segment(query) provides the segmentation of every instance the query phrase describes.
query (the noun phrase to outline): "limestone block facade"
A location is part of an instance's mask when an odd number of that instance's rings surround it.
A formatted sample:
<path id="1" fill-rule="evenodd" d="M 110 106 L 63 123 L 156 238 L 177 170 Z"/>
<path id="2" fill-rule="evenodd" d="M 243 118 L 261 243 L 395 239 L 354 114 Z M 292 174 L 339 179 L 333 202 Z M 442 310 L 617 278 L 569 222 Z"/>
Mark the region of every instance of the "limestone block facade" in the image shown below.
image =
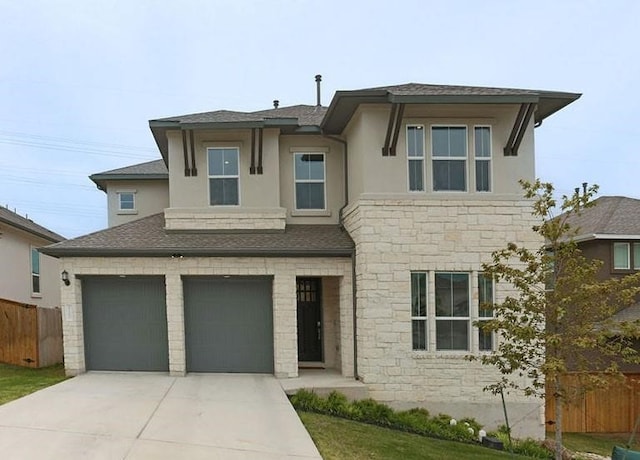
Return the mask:
<path id="1" fill-rule="evenodd" d="M 363 199 L 345 210 L 345 225 L 356 244 L 357 329 L 358 373 L 373 398 L 400 407 L 424 406 L 433 411 L 441 410 L 458 417 L 473 416 L 492 427 L 503 423 L 499 397 L 483 391 L 484 387 L 497 381 L 499 375 L 495 369 L 466 359 L 467 354 L 480 354 L 476 327 L 470 327 L 469 350 L 461 351 L 436 350 L 435 301 L 434 272 L 469 273 L 471 302 L 470 323 L 478 319 L 477 275 L 482 269 L 482 263 L 489 262 L 492 251 L 504 248 L 508 241 L 539 247 L 540 242 L 532 231 L 531 202 L 505 197 L 501 200 L 465 199 Z M 411 272 L 427 273 L 427 317 L 426 350 L 412 350 Z M 508 398 L 515 431 L 522 435 L 543 436 L 542 401 L 509 394 Z M 500 301 L 509 292 L 508 287 L 498 284 L 495 288 L 495 300 Z"/>

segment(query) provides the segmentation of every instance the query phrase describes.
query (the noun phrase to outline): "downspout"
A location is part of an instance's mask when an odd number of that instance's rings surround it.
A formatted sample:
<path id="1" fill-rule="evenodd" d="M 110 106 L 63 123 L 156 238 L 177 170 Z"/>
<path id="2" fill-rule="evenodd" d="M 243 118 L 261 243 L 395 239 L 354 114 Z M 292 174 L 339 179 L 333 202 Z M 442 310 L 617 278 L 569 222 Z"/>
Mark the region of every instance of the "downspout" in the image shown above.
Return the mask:
<path id="1" fill-rule="evenodd" d="M 357 358 L 358 354 L 357 339 L 357 305 L 356 272 L 356 251 L 354 247 L 351 255 L 352 287 L 352 316 L 353 338 L 353 366 L 354 378 L 359 381 L 358 366 Z M 348 174 L 349 170 L 348 165 L 348 145 L 347 141 L 335 136 L 328 135 L 323 133 L 323 137 L 341 143 L 344 149 L 344 186 L 345 200 L 344 204 L 339 211 L 339 226 L 344 229 L 343 216 L 344 209 L 349 205 L 349 195 Z"/>

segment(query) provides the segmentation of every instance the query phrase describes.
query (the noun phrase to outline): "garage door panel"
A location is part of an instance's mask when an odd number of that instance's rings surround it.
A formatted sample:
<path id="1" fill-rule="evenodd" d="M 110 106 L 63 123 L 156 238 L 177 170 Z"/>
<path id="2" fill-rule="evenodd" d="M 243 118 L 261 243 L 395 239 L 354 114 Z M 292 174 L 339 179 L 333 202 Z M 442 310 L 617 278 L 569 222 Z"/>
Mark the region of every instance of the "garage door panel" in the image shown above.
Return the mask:
<path id="1" fill-rule="evenodd" d="M 85 363 L 88 370 L 168 371 L 168 351 L 165 286 L 163 277 L 126 277 L 96 276 L 82 278 L 83 316 L 85 351 Z"/>
<path id="2" fill-rule="evenodd" d="M 273 373 L 273 316 L 271 286 L 273 281 L 267 277 L 253 278 L 184 277 L 185 325 L 187 370 L 193 372 L 250 372 Z"/>

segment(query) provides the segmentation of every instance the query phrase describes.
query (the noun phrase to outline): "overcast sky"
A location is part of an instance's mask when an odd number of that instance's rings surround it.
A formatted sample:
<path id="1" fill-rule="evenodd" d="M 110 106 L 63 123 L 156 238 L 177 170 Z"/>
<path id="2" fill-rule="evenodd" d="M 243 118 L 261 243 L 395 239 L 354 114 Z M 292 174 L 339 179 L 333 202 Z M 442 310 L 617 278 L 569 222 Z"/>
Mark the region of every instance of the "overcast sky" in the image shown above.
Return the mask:
<path id="1" fill-rule="evenodd" d="M 358 1 L 126 0 L 0 0 L 0 203 L 65 236 L 73 237 L 107 227 L 106 196 L 87 178 L 90 174 L 160 158 L 148 127 L 148 119 L 220 109 L 248 111 L 270 108 L 274 98 L 284 105 L 315 104 L 315 73 L 323 74 L 323 103 L 327 106 L 334 91 L 411 82 L 543 89 L 583 93 L 583 97 L 536 128 L 537 175 L 565 194 L 584 181 L 601 185 L 600 195 L 623 195 L 640 198 L 638 171 L 640 164 L 640 0 L 437 1 Z"/>

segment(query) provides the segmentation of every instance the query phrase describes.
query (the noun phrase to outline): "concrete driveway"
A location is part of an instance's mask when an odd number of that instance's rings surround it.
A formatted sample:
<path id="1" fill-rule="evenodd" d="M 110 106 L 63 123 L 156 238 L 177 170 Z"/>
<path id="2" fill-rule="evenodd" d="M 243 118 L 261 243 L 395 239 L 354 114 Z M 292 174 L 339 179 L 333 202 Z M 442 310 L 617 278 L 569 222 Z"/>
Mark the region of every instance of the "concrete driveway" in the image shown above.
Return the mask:
<path id="1" fill-rule="evenodd" d="M 135 373 L 87 373 L 0 407 L 0 457 L 10 459 L 124 459 L 131 460 L 154 459 L 321 459 L 319 453 L 286 397 L 279 383 L 272 375 L 228 374 L 189 375 L 185 377 Z"/>

